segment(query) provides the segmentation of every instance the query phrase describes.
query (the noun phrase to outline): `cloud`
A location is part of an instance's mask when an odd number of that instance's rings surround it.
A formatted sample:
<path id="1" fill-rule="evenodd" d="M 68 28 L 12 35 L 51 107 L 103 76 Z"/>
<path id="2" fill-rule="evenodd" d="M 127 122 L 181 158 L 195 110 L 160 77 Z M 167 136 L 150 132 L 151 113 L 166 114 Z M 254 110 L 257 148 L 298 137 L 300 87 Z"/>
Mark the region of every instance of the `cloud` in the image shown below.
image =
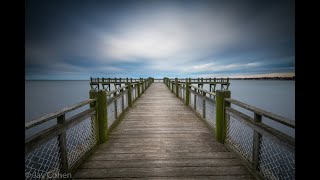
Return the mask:
<path id="1" fill-rule="evenodd" d="M 187 5 L 177 2 L 161 2 L 117 5 L 112 3 L 108 6 L 104 4 L 87 6 L 84 12 L 80 5 L 70 5 L 74 10 L 72 14 L 67 6 L 62 8 L 60 13 L 67 17 L 63 19 L 52 17 L 42 33 L 41 38 L 31 32 L 41 32 L 39 26 L 37 31 L 31 31 L 38 26 L 31 26 L 27 22 L 26 45 L 26 74 L 38 73 L 39 77 L 47 71 L 76 72 L 74 73 L 87 72 L 94 75 L 94 71 L 113 73 L 126 72 L 133 73 L 130 75 L 173 74 L 192 75 L 198 73 L 219 72 L 230 73 L 234 71 L 245 72 L 278 66 L 285 67 L 294 66 L 294 37 L 291 32 L 294 31 L 294 22 L 288 11 L 284 11 L 289 4 L 284 3 L 275 4 L 271 3 L 263 6 L 246 2 L 248 6 L 231 3 L 220 3 L 213 1 L 202 1 Z M 28 22 L 35 22 L 36 17 L 30 17 L 27 12 Z M 138 72 L 143 69 L 143 73 Z"/>

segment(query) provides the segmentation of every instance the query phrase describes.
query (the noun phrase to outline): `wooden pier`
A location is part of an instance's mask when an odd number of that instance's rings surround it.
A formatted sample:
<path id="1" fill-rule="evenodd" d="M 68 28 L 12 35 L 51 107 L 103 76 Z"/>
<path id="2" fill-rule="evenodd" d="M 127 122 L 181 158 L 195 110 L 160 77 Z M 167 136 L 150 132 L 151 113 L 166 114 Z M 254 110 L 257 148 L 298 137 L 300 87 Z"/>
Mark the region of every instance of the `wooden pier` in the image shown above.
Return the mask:
<path id="1" fill-rule="evenodd" d="M 99 146 L 92 156 L 79 167 L 73 178 L 78 179 L 123 178 L 141 177 L 146 178 L 164 179 L 171 178 L 177 179 L 194 178 L 244 179 L 254 179 L 252 175 L 236 156 L 225 147 L 214 139 L 213 134 L 207 126 L 195 115 L 191 109 L 187 107 L 174 95 L 169 90 L 163 83 L 153 83 L 135 104 L 120 123 L 110 134 L 109 141 Z"/>
<path id="2" fill-rule="evenodd" d="M 266 118 L 289 128 L 295 128 L 295 122 L 231 98 L 231 93 L 228 89 L 230 84 L 229 79 L 217 78 L 182 79 L 174 78 L 153 79 L 105 78 L 92 78 L 90 84 L 89 99 L 31 121 L 25 124 L 25 131 L 36 129 L 49 121 L 57 121 L 54 125 L 38 132 L 25 140 L 25 179 L 51 179 L 53 174 L 62 179 L 127 179 L 135 178 L 158 179 L 295 179 L 295 138 L 277 130 L 263 123 L 261 119 Z M 71 117 L 65 118 L 67 113 L 86 107 L 88 108 Z M 238 106 L 254 116 L 247 115 L 233 107 Z M 203 84 L 209 84 L 210 90 L 203 89 Z M 220 90 L 216 89 L 216 85 L 220 85 Z"/>

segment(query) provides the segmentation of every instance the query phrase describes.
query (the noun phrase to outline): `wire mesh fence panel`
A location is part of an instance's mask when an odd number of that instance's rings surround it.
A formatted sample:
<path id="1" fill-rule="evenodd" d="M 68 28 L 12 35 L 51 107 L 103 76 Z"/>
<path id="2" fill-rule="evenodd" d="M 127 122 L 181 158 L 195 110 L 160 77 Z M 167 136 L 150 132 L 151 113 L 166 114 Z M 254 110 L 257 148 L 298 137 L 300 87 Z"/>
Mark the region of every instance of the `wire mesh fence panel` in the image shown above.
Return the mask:
<path id="1" fill-rule="evenodd" d="M 127 92 L 125 92 L 124 97 L 124 108 L 125 110 L 128 106 L 128 96 Z"/>
<path id="2" fill-rule="evenodd" d="M 190 91 L 189 96 L 190 94 L 189 105 L 193 110 L 194 106 L 194 93 Z"/>
<path id="3" fill-rule="evenodd" d="M 66 131 L 67 152 L 67 155 L 69 168 L 73 166 L 83 155 L 85 153 L 93 147 L 97 142 L 95 134 L 95 123 L 94 125 L 95 120 L 95 116 L 94 113 L 91 117 L 86 119 Z"/>
<path id="4" fill-rule="evenodd" d="M 181 97 L 184 103 L 185 101 L 185 88 L 181 88 L 180 92 L 181 90 Z"/>
<path id="5" fill-rule="evenodd" d="M 226 113 L 226 115 L 225 119 L 227 124 L 227 128 L 226 139 L 225 141 L 233 150 L 251 163 L 252 162 L 253 142 L 253 129 L 252 129 L 243 123 Z"/>
<path id="6" fill-rule="evenodd" d="M 113 94 L 110 94 L 106 96 L 107 101 L 108 100 L 112 98 L 113 96 Z"/>
<path id="7" fill-rule="evenodd" d="M 117 117 L 119 117 L 121 115 L 122 111 L 122 96 L 121 98 L 122 94 L 116 101 L 117 101 Z"/>
<path id="8" fill-rule="evenodd" d="M 138 97 L 138 87 L 136 87 L 135 90 L 135 99 L 139 98 Z M 140 95 L 142 93 L 140 90 Z"/>
<path id="9" fill-rule="evenodd" d="M 205 109 L 206 116 L 205 114 L 205 119 L 211 126 L 215 131 L 216 125 L 216 108 L 215 103 L 212 99 L 212 101 L 207 100 L 205 101 L 205 105 L 206 111 Z"/>
<path id="10" fill-rule="evenodd" d="M 290 152 L 287 148 L 271 139 L 265 136 L 262 136 L 261 139 L 260 149 L 259 162 L 259 170 L 263 177 L 267 179 L 295 179 L 295 153 L 291 151 Z"/>
<path id="11" fill-rule="evenodd" d="M 203 116 L 203 97 L 198 95 L 196 98 L 197 98 L 196 101 L 196 110 L 201 116 L 202 118 Z"/>
<path id="12" fill-rule="evenodd" d="M 108 123 L 107 125 L 109 129 L 110 127 L 113 123 L 115 120 L 115 106 L 113 101 L 112 103 L 107 106 Z"/>
<path id="13" fill-rule="evenodd" d="M 136 91 L 134 86 L 131 91 L 132 91 L 131 94 L 132 101 L 136 100 L 135 99 L 136 94 L 135 93 Z"/>
<path id="14" fill-rule="evenodd" d="M 50 173 L 55 174 L 59 173 L 61 169 L 60 161 L 59 144 L 58 139 L 59 138 L 55 137 L 48 141 L 49 142 L 44 143 L 29 153 L 25 155 L 25 179 L 46 179 L 47 175 Z"/>

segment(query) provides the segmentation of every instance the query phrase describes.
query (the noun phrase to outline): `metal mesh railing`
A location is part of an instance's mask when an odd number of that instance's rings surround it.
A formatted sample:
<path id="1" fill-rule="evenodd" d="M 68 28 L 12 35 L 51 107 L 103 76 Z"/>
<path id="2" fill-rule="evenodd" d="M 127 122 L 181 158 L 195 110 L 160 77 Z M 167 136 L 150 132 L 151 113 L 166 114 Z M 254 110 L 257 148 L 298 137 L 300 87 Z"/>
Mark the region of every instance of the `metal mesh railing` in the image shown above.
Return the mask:
<path id="1" fill-rule="evenodd" d="M 245 159 L 252 163 L 253 142 L 253 130 L 249 127 L 243 123 L 237 120 L 233 117 L 226 113 L 226 117 L 225 118 L 227 126 L 227 130 L 225 143 L 244 158 Z"/>
<path id="2" fill-rule="evenodd" d="M 46 179 L 48 173 L 58 173 L 61 171 L 60 158 L 59 145 L 58 138 L 54 137 L 31 152 L 25 155 L 25 179 L 29 180 L 34 179 Z"/>
<path id="3" fill-rule="evenodd" d="M 107 125 L 109 129 L 110 127 L 114 122 L 116 120 L 115 113 L 115 109 L 114 102 L 113 102 L 107 106 L 107 112 L 108 123 Z"/>
<path id="4" fill-rule="evenodd" d="M 91 149 L 97 142 L 95 134 L 95 115 L 92 115 L 91 117 L 79 123 L 66 131 L 67 143 L 67 155 L 69 168 L 70 168 L 82 157 L 84 153 Z"/>
<path id="5" fill-rule="evenodd" d="M 249 162 L 252 166 L 264 179 L 295 179 L 295 152 L 293 148 L 289 145 L 276 137 L 271 134 L 258 132 L 250 126 L 243 122 L 244 120 L 240 120 L 239 116 L 226 110 L 226 115 L 225 117 L 227 128 L 225 143 L 235 152 L 239 155 L 245 160 Z M 256 160 L 253 159 L 255 150 L 258 154 Z M 254 143 L 259 144 L 254 147 Z M 256 168 L 254 166 L 254 164 L 258 164 Z M 253 139 L 257 136 L 256 140 Z"/>
<path id="6" fill-rule="evenodd" d="M 186 99 L 185 98 L 185 87 L 181 87 L 180 90 L 181 97 L 183 101 L 184 103 Z"/>
<path id="7" fill-rule="evenodd" d="M 215 131 L 216 127 L 216 107 L 215 103 L 216 104 L 214 100 L 210 101 L 212 100 L 206 100 L 205 103 L 205 119 L 211 126 L 214 131 Z"/>
<path id="8" fill-rule="evenodd" d="M 132 90 L 131 94 L 131 98 L 133 102 L 136 98 L 136 94 L 137 90 L 136 92 L 136 86 L 134 87 L 132 87 L 131 92 Z"/>
<path id="9" fill-rule="evenodd" d="M 216 108 L 215 104 L 216 104 L 215 100 L 198 93 L 195 93 L 195 90 L 191 90 L 189 94 L 189 106 L 197 112 L 211 127 L 214 132 L 216 127 L 215 125 L 216 123 Z M 185 89 L 182 89 L 183 93 L 185 94 Z"/>
<path id="10" fill-rule="evenodd" d="M 56 136 L 41 145 L 27 154 L 25 156 L 25 179 L 48 179 L 48 177 L 54 177 L 52 176 L 61 173 L 61 157 L 58 136 Z M 95 114 L 92 114 L 90 117 L 76 124 L 70 128 L 66 129 L 66 147 L 68 167 L 69 169 L 73 167 L 78 160 L 89 150 L 97 143 L 95 131 Z"/>
<path id="11" fill-rule="evenodd" d="M 196 95 L 196 110 L 201 116 L 203 119 L 203 97 L 198 95 L 197 97 Z"/>
<path id="12" fill-rule="evenodd" d="M 128 90 L 123 90 L 125 91 L 119 93 L 117 97 L 114 98 L 116 99 L 110 99 L 111 103 L 109 102 L 107 106 L 108 126 L 109 129 L 112 125 L 118 118 L 128 106 L 128 94 L 127 96 Z M 135 89 L 131 89 L 133 90 L 132 92 L 135 92 Z M 133 100 L 137 97 L 135 97 L 131 99 L 133 99 Z M 132 93 L 133 96 L 134 93 Z"/>
<path id="13" fill-rule="evenodd" d="M 125 110 L 128 106 L 128 96 L 126 92 L 123 96 L 124 98 L 124 108 Z"/>
<path id="14" fill-rule="evenodd" d="M 122 97 L 119 97 L 116 101 L 117 110 L 117 114 L 116 118 L 118 118 L 121 114 L 123 110 L 122 109 L 122 99 L 123 95 L 120 96 Z"/>
<path id="15" fill-rule="evenodd" d="M 190 95 L 189 105 L 193 110 L 195 106 L 195 102 L 194 104 L 196 97 L 196 96 L 193 92 L 190 92 L 189 96 Z"/>
<path id="16" fill-rule="evenodd" d="M 295 179 L 295 153 L 294 153 L 290 151 L 280 144 L 265 136 L 262 136 L 261 140 L 259 162 L 259 170 L 263 176 L 267 179 Z"/>

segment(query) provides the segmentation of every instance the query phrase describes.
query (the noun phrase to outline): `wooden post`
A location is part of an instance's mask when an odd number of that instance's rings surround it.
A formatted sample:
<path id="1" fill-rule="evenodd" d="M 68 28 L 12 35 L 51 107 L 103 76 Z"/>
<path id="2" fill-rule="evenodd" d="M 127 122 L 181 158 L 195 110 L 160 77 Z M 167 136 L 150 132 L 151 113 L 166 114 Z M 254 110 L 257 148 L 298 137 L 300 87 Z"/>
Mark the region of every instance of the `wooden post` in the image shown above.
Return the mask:
<path id="1" fill-rule="evenodd" d="M 227 91 L 229 88 L 229 84 L 230 86 L 229 80 L 229 76 L 227 79 Z"/>
<path id="2" fill-rule="evenodd" d="M 100 144 L 104 143 L 108 138 L 108 129 L 107 108 L 106 91 L 104 90 L 99 90 L 98 93 L 97 101 L 98 111 L 98 116 L 99 130 L 99 134 Z"/>
<path id="3" fill-rule="evenodd" d="M 179 95 L 178 90 L 179 92 L 178 83 L 178 78 L 175 78 L 176 90 L 176 96 L 179 97 Z"/>
<path id="4" fill-rule="evenodd" d="M 259 163 L 259 155 L 261 151 L 260 152 L 261 137 L 262 135 L 258 132 L 254 130 L 253 137 L 253 153 L 252 166 L 255 171 L 258 171 Z M 262 121 L 262 116 L 256 113 L 254 113 L 254 122 L 259 123 L 263 122 Z"/>
<path id="5" fill-rule="evenodd" d="M 118 117 L 117 110 L 117 100 L 115 100 L 114 103 L 114 107 L 115 119 L 119 118 Z M 117 92 L 114 92 L 113 96 L 116 97 L 117 96 Z"/>
<path id="6" fill-rule="evenodd" d="M 92 82 L 92 77 L 90 77 L 90 83 L 91 91 L 93 89 Z"/>
<path id="7" fill-rule="evenodd" d="M 94 108 L 96 109 L 95 118 L 95 123 L 94 121 L 95 127 L 95 135 L 98 145 L 100 141 L 99 138 L 99 124 L 97 114 L 98 116 L 97 99 L 96 102 L 92 103 L 90 103 L 90 108 Z M 90 90 L 89 93 L 89 98 L 92 99 L 97 98 L 97 96 L 98 92 L 95 90 Z"/>
<path id="8" fill-rule="evenodd" d="M 217 90 L 216 93 L 216 140 L 221 143 L 224 143 L 224 140 L 226 136 L 226 130 L 225 111 L 225 107 L 230 107 L 230 105 L 229 103 L 225 103 L 224 100 L 226 98 L 230 98 L 231 92 L 227 90 Z"/>
<path id="9" fill-rule="evenodd" d="M 69 170 L 68 165 L 67 150 L 66 135 L 66 131 L 65 131 L 58 135 L 59 148 L 61 161 L 60 160 L 61 166 L 61 172 L 64 173 L 68 173 Z M 57 124 L 64 124 L 65 122 L 65 114 L 61 115 L 62 116 L 57 117 Z"/>
<path id="10" fill-rule="evenodd" d="M 105 89 L 104 78 L 102 78 L 102 89 Z"/>
<path id="11" fill-rule="evenodd" d="M 123 113 L 124 110 L 124 94 L 122 94 L 121 99 L 121 109 Z M 124 89 L 123 89 L 119 92 L 123 93 Z"/>
<path id="12" fill-rule="evenodd" d="M 140 89 L 140 85 L 141 87 L 140 83 L 142 82 L 138 82 L 137 87 L 138 92 L 138 96 L 139 98 L 141 94 Z"/>
<path id="13" fill-rule="evenodd" d="M 173 82 L 171 82 L 172 86 L 171 90 L 173 94 Z"/>
<path id="14" fill-rule="evenodd" d="M 129 83 L 128 84 L 128 106 L 131 107 L 132 107 L 132 86 L 131 82 Z"/>
<path id="15" fill-rule="evenodd" d="M 204 120 L 206 117 L 206 107 L 205 98 L 203 98 L 203 104 L 202 108 L 203 112 L 202 111 L 203 115 L 204 116 L 202 116 Z M 206 94 L 203 90 L 202 94 L 203 92 L 203 96 L 206 96 Z"/>
<path id="16" fill-rule="evenodd" d="M 100 88 L 99 86 L 100 82 L 99 84 L 99 78 L 97 78 L 97 80 L 98 90 Z"/>
<path id="17" fill-rule="evenodd" d="M 186 80 L 185 95 L 186 99 L 185 104 L 187 106 L 189 106 L 190 96 L 189 86 L 189 82 L 187 80 L 186 78 Z"/>
<path id="18" fill-rule="evenodd" d="M 196 110 L 196 94 L 194 92 L 194 110 Z"/>
<path id="19" fill-rule="evenodd" d="M 142 93 L 144 93 L 145 88 L 144 90 L 145 87 L 144 80 L 142 77 L 142 83 L 141 81 L 142 87 Z"/>

